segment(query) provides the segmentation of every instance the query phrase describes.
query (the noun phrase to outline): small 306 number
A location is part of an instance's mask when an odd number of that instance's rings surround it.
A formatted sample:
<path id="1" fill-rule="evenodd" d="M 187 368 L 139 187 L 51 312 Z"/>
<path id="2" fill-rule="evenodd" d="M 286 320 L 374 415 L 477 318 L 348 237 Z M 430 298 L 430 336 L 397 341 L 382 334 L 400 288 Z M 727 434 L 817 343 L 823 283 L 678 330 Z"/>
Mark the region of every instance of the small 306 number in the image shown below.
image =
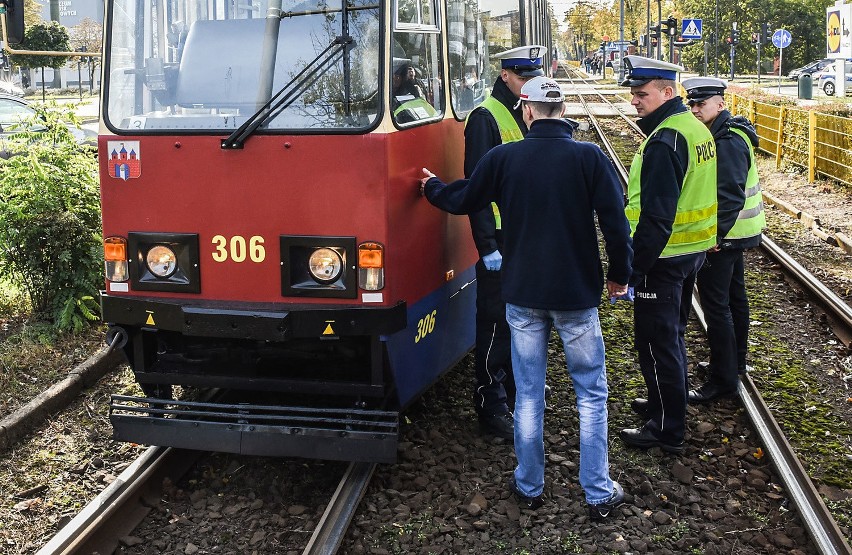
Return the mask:
<path id="1" fill-rule="evenodd" d="M 435 327 L 437 310 L 434 310 L 418 321 L 417 328 L 417 334 L 414 338 L 416 344 L 427 335 L 433 332 Z"/>

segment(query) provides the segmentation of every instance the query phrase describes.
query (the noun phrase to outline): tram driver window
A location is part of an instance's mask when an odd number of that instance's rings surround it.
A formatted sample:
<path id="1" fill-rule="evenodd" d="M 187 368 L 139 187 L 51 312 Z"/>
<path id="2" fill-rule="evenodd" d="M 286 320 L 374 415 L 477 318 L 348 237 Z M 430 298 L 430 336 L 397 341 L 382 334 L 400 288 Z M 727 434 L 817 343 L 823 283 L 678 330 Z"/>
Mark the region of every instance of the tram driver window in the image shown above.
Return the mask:
<path id="1" fill-rule="evenodd" d="M 444 111 L 444 87 L 441 79 L 443 62 L 441 52 L 440 27 L 436 21 L 434 0 L 398 0 L 396 7 L 396 16 L 392 47 L 391 81 L 389 85 L 391 114 L 396 124 L 402 126 L 441 119 Z"/>

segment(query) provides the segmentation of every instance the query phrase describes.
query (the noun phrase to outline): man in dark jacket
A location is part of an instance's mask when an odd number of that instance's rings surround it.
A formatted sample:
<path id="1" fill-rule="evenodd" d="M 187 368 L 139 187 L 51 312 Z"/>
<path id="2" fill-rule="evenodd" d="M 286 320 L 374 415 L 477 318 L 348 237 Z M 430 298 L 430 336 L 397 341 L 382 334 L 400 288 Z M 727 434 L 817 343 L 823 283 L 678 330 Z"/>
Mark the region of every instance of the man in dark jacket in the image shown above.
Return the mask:
<path id="1" fill-rule="evenodd" d="M 717 171 L 718 203 L 717 245 L 708 251 L 705 262 L 698 274 L 697 285 L 707 325 L 707 332 L 710 351 L 710 371 L 708 381 L 688 394 L 689 404 L 704 403 L 737 393 L 738 374 L 746 371 L 747 342 L 749 326 L 749 308 L 745 285 L 743 254 L 745 249 L 760 246 L 762 231 L 766 225 L 761 192 L 753 148 L 758 146 L 758 137 L 751 123 L 742 116 L 732 117 L 725 105 L 724 94 L 727 84 L 721 78 L 697 77 L 682 81 L 693 115 L 711 131 L 717 148 L 718 167 Z"/>
<path id="2" fill-rule="evenodd" d="M 623 499 L 623 490 L 609 476 L 607 446 L 607 389 L 603 341 L 597 312 L 604 280 L 594 216 L 604 236 L 609 264 L 606 284 L 610 298 L 626 293 L 632 255 L 628 224 L 623 212 L 623 194 L 612 164 L 597 145 L 572 140 L 573 125 L 560 118 L 564 112 L 563 93 L 555 80 L 537 76 L 522 87 L 519 104 L 530 131 L 523 141 L 497 146 L 486 154 L 468 179 L 445 185 L 426 170 L 420 189 L 433 205 L 454 214 L 470 213 L 497 202 L 505 230 L 502 293 L 511 332 L 512 358 L 516 389 L 514 443 L 518 463 L 509 487 L 524 507 L 535 509 L 542 505 L 544 482 L 544 455 L 543 432 L 547 346 L 552 326 L 562 338 L 568 369 L 575 388 L 580 422 L 580 479 L 592 518 L 605 518 Z"/>
<path id="3" fill-rule="evenodd" d="M 640 448 L 658 447 L 668 452 L 678 453 L 683 450 L 686 425 L 687 389 L 687 364 L 685 334 L 694 282 L 707 250 L 716 244 L 716 168 L 715 147 L 711 133 L 692 116 L 676 92 L 676 76 L 681 67 L 667 62 L 631 55 L 624 59 L 629 72 L 622 86 L 629 86 L 639 116 L 638 125 L 648 135 L 631 163 L 628 190 L 628 205 L 625 210 L 633 235 L 634 261 L 630 285 L 635 287 L 634 324 L 635 345 L 648 393 L 648 399 L 636 399 L 630 406 L 646 420 L 641 427 L 623 429 L 619 435 L 627 445 Z"/>
<path id="4" fill-rule="evenodd" d="M 512 375 L 509 331 L 505 316 L 505 304 L 500 298 L 503 239 L 499 210 L 492 204 L 469 216 L 473 238 L 480 257 L 475 267 L 477 282 L 474 404 L 482 432 L 507 439 L 513 439 L 513 424 L 509 398 L 515 393 Z M 502 70 L 494 85 L 491 96 L 470 113 L 465 125 L 465 152 L 464 167 L 465 177 L 469 178 L 477 164 L 485 154 L 497 145 L 522 140 L 528 129 L 519 109 L 515 108 L 521 88 L 525 82 L 533 77 L 543 75 L 542 64 L 543 46 L 529 45 L 505 51 L 494 57 L 501 61 Z"/>

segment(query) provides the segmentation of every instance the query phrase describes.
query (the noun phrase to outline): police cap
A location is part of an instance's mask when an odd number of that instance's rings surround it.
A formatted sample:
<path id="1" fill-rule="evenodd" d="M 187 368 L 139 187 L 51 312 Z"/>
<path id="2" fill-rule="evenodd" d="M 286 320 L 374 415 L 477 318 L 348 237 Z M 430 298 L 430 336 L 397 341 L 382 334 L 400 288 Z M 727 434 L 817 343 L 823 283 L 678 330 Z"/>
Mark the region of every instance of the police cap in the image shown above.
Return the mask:
<path id="1" fill-rule="evenodd" d="M 542 54 L 546 51 L 545 47 L 538 45 L 526 45 L 504 51 L 493 57 L 501 61 L 501 68 L 513 71 L 520 76 L 525 77 L 532 77 L 544 75 L 543 69 Z"/>
<path id="2" fill-rule="evenodd" d="M 687 98 L 690 104 L 703 101 L 713 96 L 717 95 L 724 96 L 725 89 L 727 88 L 727 83 L 721 79 L 710 77 L 696 77 L 685 79 L 681 84 L 687 92 Z"/>
<path id="3" fill-rule="evenodd" d="M 636 55 L 629 55 L 624 58 L 624 62 L 627 70 L 625 80 L 620 83 L 621 86 L 628 87 L 638 87 L 656 79 L 676 80 L 678 72 L 683 71 L 683 67 L 678 65 L 663 61 Z"/>

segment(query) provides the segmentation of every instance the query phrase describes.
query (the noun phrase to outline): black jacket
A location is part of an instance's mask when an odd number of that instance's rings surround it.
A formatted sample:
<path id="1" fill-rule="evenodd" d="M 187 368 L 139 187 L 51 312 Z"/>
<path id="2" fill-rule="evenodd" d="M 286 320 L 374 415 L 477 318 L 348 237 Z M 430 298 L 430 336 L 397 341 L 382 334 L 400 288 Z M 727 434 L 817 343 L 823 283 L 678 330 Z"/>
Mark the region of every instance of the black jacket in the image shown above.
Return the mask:
<path id="1" fill-rule="evenodd" d="M 502 295 L 503 301 L 525 307 L 558 310 L 577 310 L 599 306 L 604 276 L 599 251 L 595 215 L 605 240 L 609 264 L 606 278 L 622 285 L 629 280 L 632 254 L 629 226 L 624 212 L 623 193 L 612 164 L 597 145 L 572 140 L 573 127 L 567 121 L 556 119 L 536 120 L 524 140 L 495 147 L 485 155 L 468 180 L 460 180 L 446 185 L 435 177 L 426 183 L 425 193 L 431 203 L 451 213 L 462 214 L 481 210 L 493 201 L 498 203 L 505 232 L 502 271 Z"/>
<path id="2" fill-rule="evenodd" d="M 673 129 L 667 128 L 655 131 L 662 121 L 672 115 L 688 110 L 678 95 L 647 116 L 636 121 L 649 138 L 643 154 L 641 177 L 641 216 L 633 236 L 634 257 L 631 284 L 635 285 L 649 272 L 660 256 L 671 235 L 678 203 L 689 161 L 688 144 L 684 136 Z"/>
<path id="3" fill-rule="evenodd" d="M 721 248 L 734 248 L 743 249 L 759 246 L 761 239 L 760 235 L 754 237 L 739 239 L 725 239 L 737 220 L 737 216 L 744 206 L 746 181 L 751 163 L 749 147 L 741 136 L 731 130 L 732 127 L 742 129 L 756 149 L 759 140 L 754 127 L 745 117 L 740 116 L 732 117 L 728 110 L 723 110 L 711 124 L 710 129 L 717 147 L 718 223 L 718 243 Z"/>
<path id="4" fill-rule="evenodd" d="M 472 111 L 469 116 L 465 128 L 465 143 L 464 176 L 469 178 L 477 164 L 487 152 L 502 142 L 497 124 L 491 113 L 481 107 Z M 496 225 L 493 210 L 489 207 L 469 215 L 474 242 L 481 257 L 497 250 L 502 250 L 502 234 L 496 232 Z M 499 76 L 493 87 L 492 96 L 506 106 L 512 114 L 521 131 L 525 136 L 528 130 L 520 111 L 513 108 L 518 99 Z"/>

